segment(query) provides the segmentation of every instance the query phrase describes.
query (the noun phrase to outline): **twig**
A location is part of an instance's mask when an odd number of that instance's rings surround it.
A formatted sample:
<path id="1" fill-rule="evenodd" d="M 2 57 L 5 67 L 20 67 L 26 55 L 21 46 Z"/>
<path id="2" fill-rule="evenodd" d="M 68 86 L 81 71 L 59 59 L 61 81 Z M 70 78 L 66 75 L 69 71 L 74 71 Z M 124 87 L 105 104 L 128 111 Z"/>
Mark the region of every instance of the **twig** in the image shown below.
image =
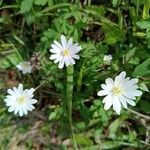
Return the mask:
<path id="1" fill-rule="evenodd" d="M 47 82 L 45 81 L 43 82 L 38 86 L 35 88 L 35 92 L 37 90 Z"/>
<path id="2" fill-rule="evenodd" d="M 148 120 L 150 120 L 150 117 L 148 116 L 135 111 L 129 108 L 127 109 L 134 114 L 138 115 L 140 117 L 144 118 Z"/>
<path id="3" fill-rule="evenodd" d="M 38 117 L 40 119 L 44 121 L 47 121 L 47 118 L 38 112 L 36 111 L 31 112 Z"/>

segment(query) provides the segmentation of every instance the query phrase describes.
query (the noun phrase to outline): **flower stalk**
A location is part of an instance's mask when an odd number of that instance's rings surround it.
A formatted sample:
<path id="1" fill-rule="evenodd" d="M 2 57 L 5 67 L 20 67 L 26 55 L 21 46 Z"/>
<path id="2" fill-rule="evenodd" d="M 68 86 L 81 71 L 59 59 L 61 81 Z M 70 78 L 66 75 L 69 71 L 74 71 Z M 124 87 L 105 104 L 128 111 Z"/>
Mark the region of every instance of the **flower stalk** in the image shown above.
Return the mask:
<path id="1" fill-rule="evenodd" d="M 69 121 L 69 122 L 71 133 L 73 140 L 74 144 L 74 148 L 77 150 L 78 149 L 77 146 L 73 130 L 72 121 L 72 102 L 73 88 L 73 76 L 74 68 L 72 64 L 71 66 L 67 67 L 67 81 L 66 94 L 66 98 L 67 110 Z"/>

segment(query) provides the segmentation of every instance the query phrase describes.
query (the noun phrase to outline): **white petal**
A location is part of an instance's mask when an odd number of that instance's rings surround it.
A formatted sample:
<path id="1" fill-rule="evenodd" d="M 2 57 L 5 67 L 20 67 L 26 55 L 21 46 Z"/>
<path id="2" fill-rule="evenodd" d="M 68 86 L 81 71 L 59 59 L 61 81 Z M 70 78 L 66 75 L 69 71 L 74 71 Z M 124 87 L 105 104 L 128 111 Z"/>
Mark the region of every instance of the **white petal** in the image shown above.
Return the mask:
<path id="1" fill-rule="evenodd" d="M 52 60 L 53 60 L 59 57 L 59 55 L 57 54 L 52 54 L 50 58 Z"/>
<path id="2" fill-rule="evenodd" d="M 36 99 L 32 99 L 29 101 L 33 104 L 37 103 L 37 100 Z"/>
<path id="3" fill-rule="evenodd" d="M 119 75 L 115 77 L 115 85 L 116 85 L 123 82 L 125 80 L 126 72 L 124 71 L 119 74 Z"/>
<path id="4" fill-rule="evenodd" d="M 123 106 L 123 107 L 127 109 L 127 105 L 126 98 L 124 96 L 120 96 L 119 99 Z"/>
<path id="5" fill-rule="evenodd" d="M 113 100 L 112 99 L 112 97 L 109 93 L 109 95 L 105 96 L 102 102 L 103 103 L 104 103 L 109 99 Z"/>
<path id="6" fill-rule="evenodd" d="M 62 56 L 58 56 L 55 60 L 54 63 L 59 63 L 57 62 L 62 61 L 63 57 Z"/>
<path id="7" fill-rule="evenodd" d="M 74 59 L 78 59 L 81 58 L 77 55 L 73 55 L 72 56 Z"/>
<path id="8" fill-rule="evenodd" d="M 61 35 L 61 43 L 63 48 L 66 49 L 67 47 L 67 41 L 65 36 L 63 35 Z"/>
<path id="9" fill-rule="evenodd" d="M 106 110 L 110 109 L 111 105 L 112 107 L 113 101 L 112 97 L 113 96 L 109 95 L 107 96 L 102 100 L 105 101 L 104 109 Z"/>
<path id="10" fill-rule="evenodd" d="M 54 49 L 50 49 L 50 52 L 53 53 L 57 54 L 58 52 L 58 51 Z"/>
<path id="11" fill-rule="evenodd" d="M 24 114 L 27 115 L 27 111 L 25 107 L 22 107 L 23 111 Z"/>
<path id="12" fill-rule="evenodd" d="M 68 58 L 66 56 L 64 59 L 65 64 L 67 67 L 71 64 Z"/>
<path id="13" fill-rule="evenodd" d="M 130 91 L 138 89 L 138 86 L 136 85 L 127 85 L 125 86 L 123 85 L 124 90 L 127 91 L 125 90 Z"/>
<path id="14" fill-rule="evenodd" d="M 9 89 L 7 90 L 8 94 L 13 95 L 15 95 L 15 92 L 13 90 Z"/>
<path id="15" fill-rule="evenodd" d="M 19 110 L 19 107 L 16 107 L 14 113 L 17 114 Z"/>
<path id="16" fill-rule="evenodd" d="M 125 99 L 127 103 L 128 103 L 132 106 L 135 106 L 137 104 L 132 100 L 127 98 Z"/>
<path id="17" fill-rule="evenodd" d="M 4 99 L 4 100 L 6 104 L 6 106 L 9 106 L 14 105 L 14 104 L 16 100 L 17 99 L 12 96 L 10 96 L 11 98 L 10 99 L 8 98 Z"/>
<path id="18" fill-rule="evenodd" d="M 70 48 L 71 52 L 74 52 L 72 53 L 76 54 L 82 49 L 81 46 L 78 46 L 78 43 L 73 44 Z"/>
<path id="19" fill-rule="evenodd" d="M 23 84 L 19 84 L 18 89 L 19 93 L 22 93 L 23 91 Z"/>
<path id="20" fill-rule="evenodd" d="M 19 63 L 16 67 L 20 70 L 21 69 L 21 65 Z"/>
<path id="21" fill-rule="evenodd" d="M 32 111 L 35 107 L 33 105 L 29 104 L 25 106 L 27 110 Z"/>
<path id="22" fill-rule="evenodd" d="M 114 96 L 113 99 L 113 109 L 119 114 L 120 114 L 121 108 L 121 104 L 118 97 L 116 96 Z"/>
<path id="23" fill-rule="evenodd" d="M 55 40 L 54 42 L 59 49 L 63 49 L 62 45 L 58 42 Z"/>
<path id="24" fill-rule="evenodd" d="M 120 80 L 121 80 L 125 79 L 126 73 L 125 71 L 124 71 L 120 73 L 119 76 Z"/>
<path id="25" fill-rule="evenodd" d="M 138 90 L 132 90 L 128 91 L 124 91 L 124 94 L 123 95 L 128 98 L 135 99 L 135 96 L 141 96 L 142 92 Z"/>
<path id="26" fill-rule="evenodd" d="M 109 64 L 112 59 L 112 55 L 104 55 L 103 59 L 106 63 L 107 61 Z"/>
<path id="27" fill-rule="evenodd" d="M 116 75 L 114 83 L 116 85 L 118 85 L 121 81 L 118 75 L 117 77 Z"/>
<path id="28" fill-rule="evenodd" d="M 23 94 L 19 92 L 21 91 L 17 91 L 19 90 L 15 87 L 13 87 L 13 91 L 14 91 L 16 95 L 18 95 Z"/>
<path id="29" fill-rule="evenodd" d="M 54 49 L 50 49 L 50 52 L 54 53 L 58 53 L 63 49 L 60 49 L 57 45 L 53 44 L 50 46 Z"/>
<path id="30" fill-rule="evenodd" d="M 72 65 L 75 64 L 75 62 L 73 58 L 71 57 L 68 58 L 68 59 L 71 65 L 72 63 Z"/>
<path id="31" fill-rule="evenodd" d="M 68 41 L 67 48 L 70 49 L 70 47 L 71 47 L 73 43 L 73 39 L 71 37 Z"/>
<path id="32" fill-rule="evenodd" d="M 63 60 L 59 62 L 58 68 L 61 69 L 64 67 L 64 60 Z"/>
<path id="33" fill-rule="evenodd" d="M 28 72 L 24 69 L 23 71 L 22 69 L 22 73 L 25 74 Z"/>
<path id="34" fill-rule="evenodd" d="M 108 86 L 112 87 L 114 85 L 114 81 L 110 78 L 107 78 L 105 81 L 107 85 Z"/>
<path id="35" fill-rule="evenodd" d="M 19 112 L 19 116 L 23 116 L 23 111 L 22 107 L 20 107 Z"/>
<path id="36" fill-rule="evenodd" d="M 131 79 L 130 82 L 129 80 L 130 84 L 134 84 L 138 83 L 138 79 L 137 78 L 133 78 L 135 79 Z"/>
<path id="37" fill-rule="evenodd" d="M 109 94 L 107 90 L 101 90 L 96 94 L 99 96 L 104 96 Z"/>
<path id="38" fill-rule="evenodd" d="M 76 54 L 77 53 L 80 51 L 81 51 L 82 47 L 81 49 L 81 46 L 78 46 L 76 50 Z"/>
<path id="39" fill-rule="evenodd" d="M 131 90 L 127 91 L 127 92 L 134 96 L 141 96 L 142 94 L 142 92 L 138 90 Z"/>
<path id="40" fill-rule="evenodd" d="M 119 84 L 123 86 L 127 86 L 126 85 L 128 86 L 128 84 L 129 86 L 128 81 L 131 79 L 128 77 L 126 78 L 121 81 L 120 82 Z"/>
<path id="41" fill-rule="evenodd" d="M 8 110 L 9 112 L 13 112 L 15 109 L 15 107 L 14 106 L 10 106 Z"/>
<path id="42" fill-rule="evenodd" d="M 36 90 L 33 88 L 32 88 L 30 90 L 29 88 L 29 93 L 33 94 L 32 93 Z"/>
<path id="43" fill-rule="evenodd" d="M 101 88 L 105 90 L 107 89 L 107 85 L 105 84 L 101 84 Z"/>

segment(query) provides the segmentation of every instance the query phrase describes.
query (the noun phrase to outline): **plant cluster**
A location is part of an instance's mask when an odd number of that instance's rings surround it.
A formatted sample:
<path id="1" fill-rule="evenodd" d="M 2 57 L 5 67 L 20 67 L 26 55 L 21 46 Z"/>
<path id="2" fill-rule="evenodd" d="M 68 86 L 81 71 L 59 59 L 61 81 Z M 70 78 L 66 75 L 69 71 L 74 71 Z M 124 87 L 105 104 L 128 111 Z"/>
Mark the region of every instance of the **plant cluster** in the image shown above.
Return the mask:
<path id="1" fill-rule="evenodd" d="M 146 0 L 142 1 L 138 0 L 103 0 L 99 1 L 95 0 L 73 0 L 69 1 L 65 0 L 39 0 L 3 1 L 0 1 L 0 67 L 0 95 L 1 99 L 0 114 L 1 128 L 0 145 L 0 149 L 81 149 L 86 150 L 109 149 L 148 149 L 150 145 L 149 141 L 150 133 L 149 123 L 150 119 L 149 115 L 150 111 L 149 95 L 150 77 L 150 17 L 149 13 L 150 7 L 150 1 Z"/>

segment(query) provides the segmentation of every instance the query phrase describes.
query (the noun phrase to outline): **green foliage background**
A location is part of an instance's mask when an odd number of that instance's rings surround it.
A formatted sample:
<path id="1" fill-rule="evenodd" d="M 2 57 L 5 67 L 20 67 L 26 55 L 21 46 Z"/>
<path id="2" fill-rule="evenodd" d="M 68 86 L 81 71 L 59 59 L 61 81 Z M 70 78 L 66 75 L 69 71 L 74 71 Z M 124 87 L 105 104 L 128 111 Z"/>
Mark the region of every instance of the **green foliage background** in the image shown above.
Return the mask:
<path id="1" fill-rule="evenodd" d="M 80 59 L 74 67 L 73 94 L 73 129 L 75 133 L 75 138 L 79 149 L 87 150 L 110 149 L 149 149 L 150 145 L 149 141 L 150 137 L 150 121 L 148 117 L 150 113 L 149 91 L 150 83 L 150 15 L 149 11 L 150 7 L 150 0 L 69 0 L 0 0 L 0 149 L 4 150 L 11 149 L 19 150 L 20 149 L 73 149 L 67 118 L 65 111 L 63 100 L 65 96 L 66 82 L 67 82 L 65 69 L 59 70 L 56 65 L 49 59 L 50 55 L 49 49 L 54 40 L 60 40 L 60 37 L 63 33 L 67 38 L 71 37 L 81 45 Z M 138 98 L 136 107 L 132 108 L 135 111 L 123 109 L 119 116 L 111 110 L 107 111 L 103 110 L 102 98 L 97 97 L 97 93 L 100 88 L 100 84 L 108 77 L 113 77 L 122 71 L 126 71 L 129 77 L 139 77 L 139 86 L 143 93 L 142 97 Z M 20 82 L 24 84 L 26 88 L 36 87 L 41 85 L 35 97 L 39 100 L 35 111 L 22 118 L 8 113 L 3 100 L 5 97 L 7 89 L 17 85 Z M 33 57 L 33 54 L 38 54 L 39 60 L 39 69 L 34 71 L 32 74 L 23 75 L 16 69 L 16 65 L 23 61 L 28 61 Z M 107 54 L 112 54 L 113 59 L 110 65 L 103 63 L 103 56 Z"/>

